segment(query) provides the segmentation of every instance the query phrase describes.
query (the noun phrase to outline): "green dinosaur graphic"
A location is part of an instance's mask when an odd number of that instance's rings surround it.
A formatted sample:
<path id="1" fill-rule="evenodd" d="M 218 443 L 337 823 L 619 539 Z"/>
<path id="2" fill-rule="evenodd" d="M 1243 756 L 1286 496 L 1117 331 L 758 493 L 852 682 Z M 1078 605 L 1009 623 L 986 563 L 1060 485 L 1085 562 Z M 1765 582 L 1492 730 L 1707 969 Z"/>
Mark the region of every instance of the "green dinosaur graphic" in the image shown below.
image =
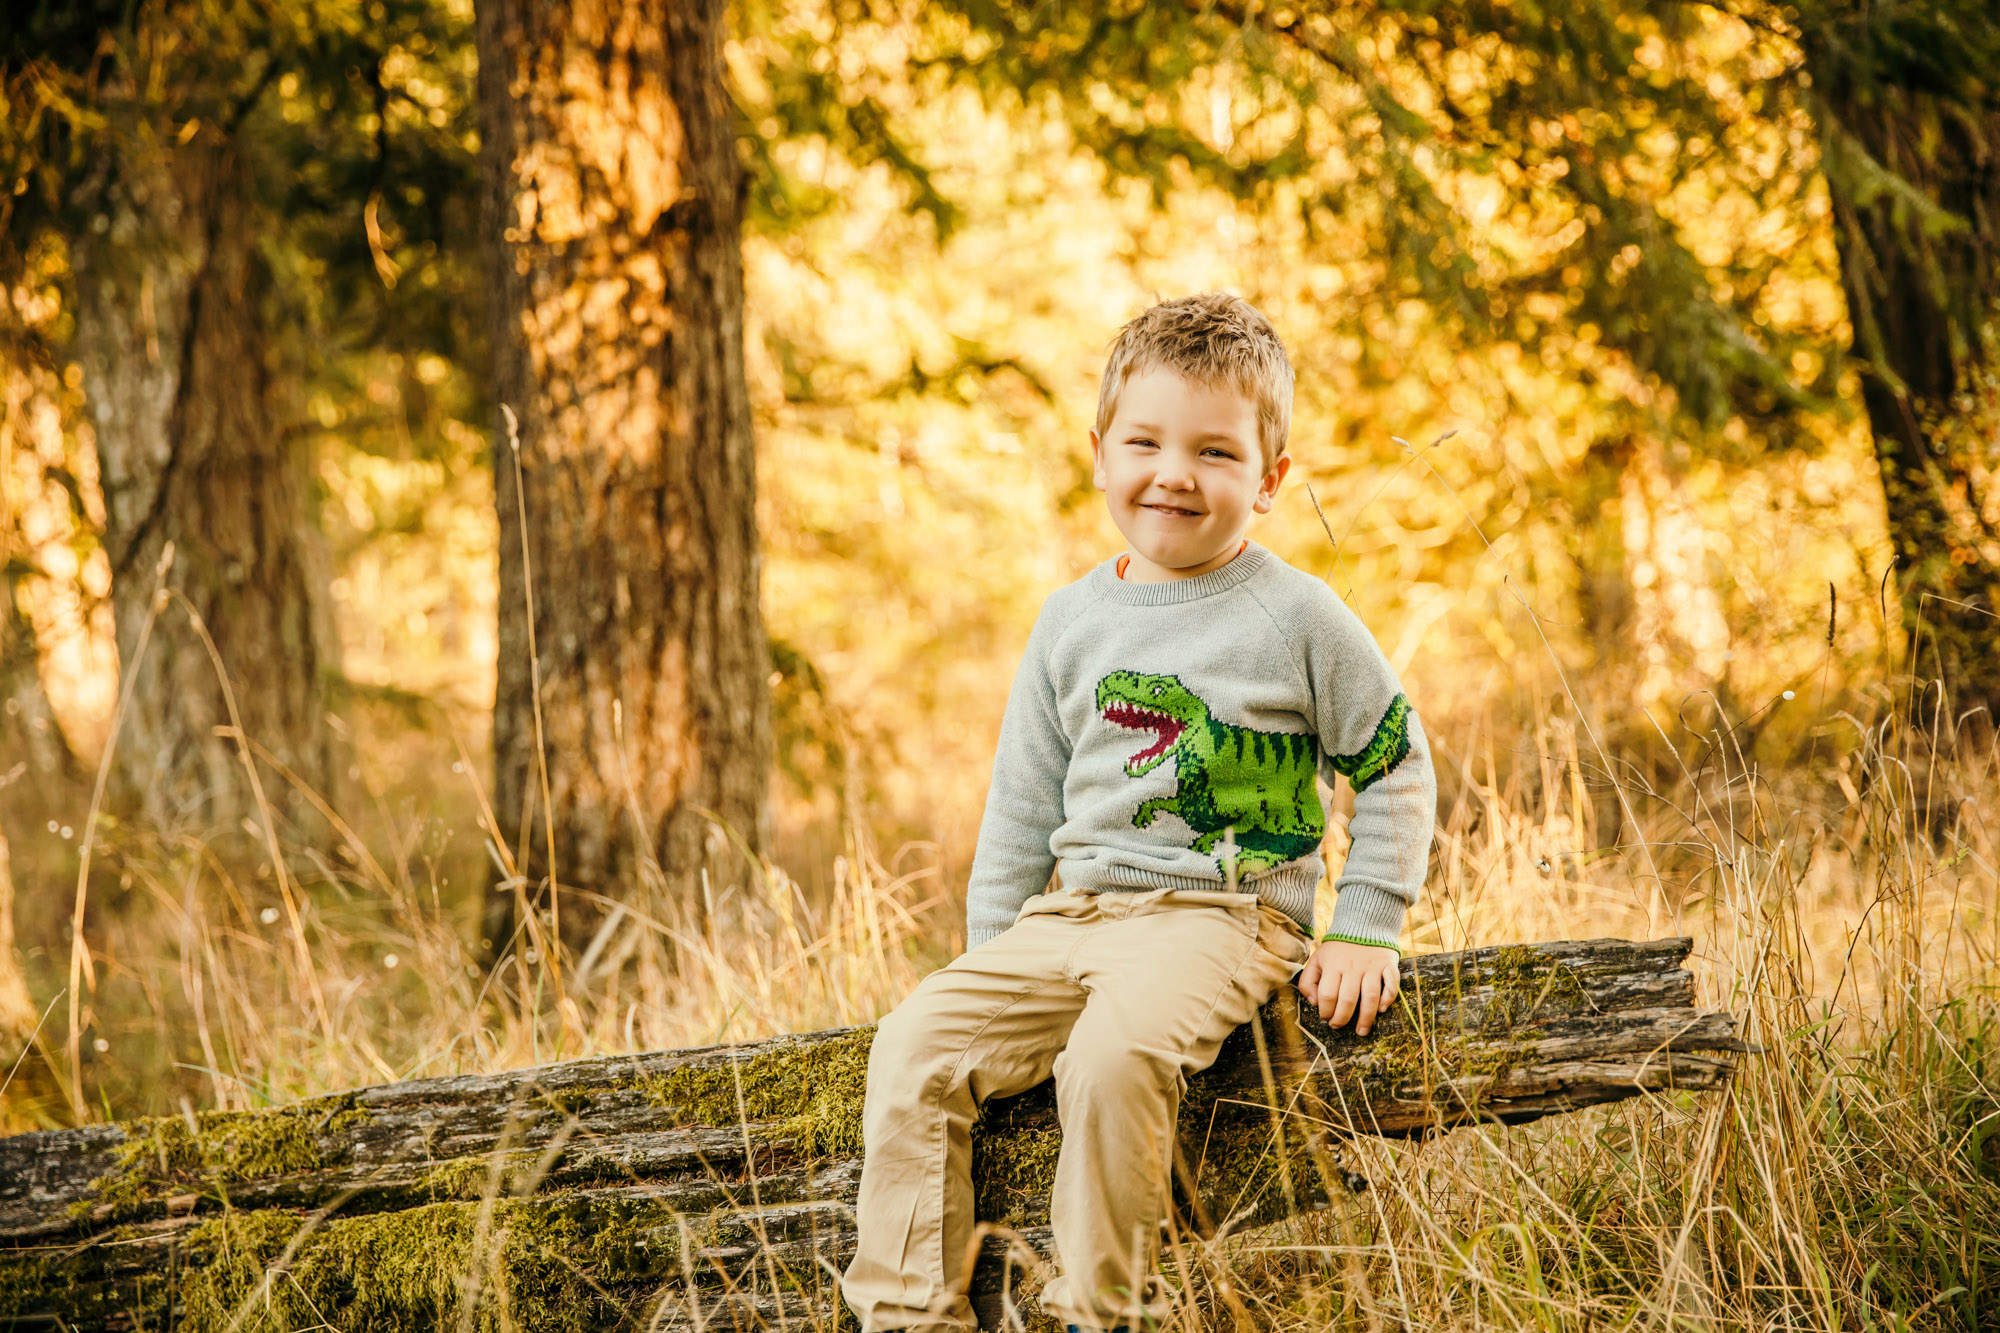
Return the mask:
<path id="1" fill-rule="evenodd" d="M 1142 801 L 1132 819 L 1134 828 L 1146 829 L 1161 812 L 1176 814 L 1198 833 L 1191 849 L 1206 855 L 1223 842 L 1226 829 L 1234 828 L 1236 874 L 1241 878 L 1308 854 L 1318 847 L 1325 833 L 1324 813 L 1315 784 L 1319 746 L 1311 733 L 1264 732 L 1214 719 L 1206 703 L 1173 676 L 1120 670 L 1109 673 L 1096 684 L 1096 705 L 1105 719 L 1121 727 L 1154 733 L 1157 741 L 1128 758 L 1124 769 L 1131 777 L 1143 776 L 1172 756 L 1178 769 L 1174 795 Z M 1226 854 L 1217 857 L 1218 869 L 1227 875 Z"/>
<path id="2" fill-rule="evenodd" d="M 1349 778 L 1354 790 L 1359 793 L 1394 769 L 1409 753 L 1408 717 L 1411 708 L 1405 695 L 1398 693 L 1393 699 L 1367 745 L 1353 755 L 1333 755 L 1328 761 L 1334 769 Z"/>

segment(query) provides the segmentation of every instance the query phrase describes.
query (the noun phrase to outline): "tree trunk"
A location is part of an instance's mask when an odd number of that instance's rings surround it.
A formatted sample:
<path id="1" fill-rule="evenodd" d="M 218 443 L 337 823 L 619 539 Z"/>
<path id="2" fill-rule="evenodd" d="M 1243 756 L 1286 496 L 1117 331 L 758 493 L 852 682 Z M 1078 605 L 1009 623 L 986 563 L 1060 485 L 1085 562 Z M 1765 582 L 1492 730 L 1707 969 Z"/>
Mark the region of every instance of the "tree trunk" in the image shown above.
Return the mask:
<path id="1" fill-rule="evenodd" d="M 496 398 L 519 416 L 518 455 L 502 429 L 493 451 L 500 535 L 499 656 L 494 722 L 495 814 L 532 893 L 555 869 L 563 936 L 574 948 L 590 937 L 606 899 L 630 899 L 642 883 L 699 903 L 699 870 L 729 864 L 724 824 L 755 850 L 766 845 L 770 719 L 754 505 L 754 462 L 742 342 L 739 172 L 721 70 L 722 0 L 482 0 L 477 11 L 484 163 L 496 314 Z M 501 949 L 513 924 L 511 894 L 495 894 L 488 934 Z"/>
<path id="2" fill-rule="evenodd" d="M 14 890 L 12 881 L 10 848 L 4 830 L 0 830 L 0 1051 L 6 1052 L 4 1058 L 13 1060 L 34 1032 L 37 1024 L 37 1011 L 29 992 L 15 936 Z"/>
<path id="3" fill-rule="evenodd" d="M 25 779 L 43 787 L 73 778 L 75 764 L 40 679 L 40 655 L 34 626 L 19 602 L 21 578 L 11 566 L 12 554 L 6 545 L 0 545 L 0 788 Z M 9 517 L 0 512 L 0 523 Z"/>
<path id="4" fill-rule="evenodd" d="M 48 462 L 34 420 L 48 403 L 36 392 L 42 371 L 32 367 L 26 339 L 18 328 L 8 328 L 2 356 L 13 354 L 16 364 L 0 369 L 0 527 L 0 1052 L 0 1058 L 12 1062 L 38 1022 L 17 942 L 17 931 L 32 942 L 49 941 L 55 916 L 69 906 L 53 893 L 32 894 L 17 913 L 10 855 L 15 847 L 49 846 L 44 829 L 48 821 L 74 819 L 81 771 L 43 682 L 45 642 L 38 628 L 31 582 L 46 575 L 38 566 L 51 545 L 76 531 L 72 522 L 54 522 L 53 506 L 70 506 L 70 497 L 47 478 Z M 0 319 L 16 315 L 0 301 Z M 16 1097 L 27 1091 L 17 1082 Z"/>
<path id="5" fill-rule="evenodd" d="M 1578 608 L 1591 654 L 1582 677 L 1607 682 L 1619 693 L 1607 702 L 1611 709 L 1622 712 L 1632 701 L 1623 691 L 1630 679 L 1638 651 L 1634 633 L 1636 610 L 1622 515 L 1623 481 L 1632 450 L 1629 436 L 1594 438 L 1581 460 L 1568 501 L 1574 521 L 1563 526 L 1576 569 Z"/>
<path id="6" fill-rule="evenodd" d="M 17 920 L 8 829 L 30 827 L 63 792 L 72 764 L 65 739 L 56 723 L 40 681 L 38 653 L 33 626 L 14 600 L 18 580 L 6 565 L 7 548 L 0 545 L 0 1051 L 11 1061 L 36 1027 L 37 1012 L 30 995 L 16 937 Z M 0 512 L 0 522 L 12 518 Z"/>
<path id="7" fill-rule="evenodd" d="M 1907 52 L 1864 48 L 1860 56 L 1808 35 L 1808 67 L 1814 70 L 1841 268 L 1866 411 L 1873 431 L 1917 678 L 1943 676 L 1960 707 L 2000 708 L 2000 488 L 1990 444 L 2000 426 L 2000 384 L 1996 384 L 1995 301 L 2000 295 L 2000 112 L 1943 95 L 1906 61 Z M 1886 75 L 1910 80 L 1907 86 L 1873 81 Z"/>
<path id="8" fill-rule="evenodd" d="M 230 726 L 230 694 L 249 739 L 323 793 L 332 776 L 322 677 L 333 668 L 323 567 L 306 504 L 310 484 L 308 450 L 275 428 L 260 310 L 264 274 L 237 154 L 209 128 L 190 142 L 148 158 L 139 148 L 92 187 L 102 224 L 74 246 L 77 333 L 104 491 L 118 644 L 129 704 L 115 740 L 112 807 L 158 827 L 233 828 L 257 813 L 236 742 L 218 729 Z M 156 605 L 157 571 L 171 542 L 167 584 L 186 600 Z M 266 791 L 279 808 L 298 810 L 285 781 L 265 778 Z M 226 688 L 194 623 L 197 615 L 228 674 Z"/>
<path id="9" fill-rule="evenodd" d="M 872 1029 L 848 1028 L 734 1046 L 604 1057 L 500 1074 L 422 1079 L 248 1113 L 209 1113 L 0 1138 L 0 1317 L 77 1329 L 165 1327 L 307 1327 L 331 1318 L 343 1328 L 577 1327 L 679 1330 L 832 1326 L 838 1297 L 830 1280 L 852 1253 L 864 1081 Z M 1347 1134 L 1426 1135 L 1468 1122 L 1515 1124 L 1651 1092 L 1722 1089 L 1744 1045 L 1729 1013 L 1697 1011 L 1685 937 L 1640 943 L 1612 939 L 1498 947 L 1404 959 L 1402 996 L 1366 1037 L 1328 1028 L 1289 986 L 1225 1041 L 1212 1067 L 1188 1080 L 1174 1171 L 1182 1222 L 1203 1235 L 1277 1219 L 1369 1185 L 1341 1163 Z M 1060 1129 L 1051 1082 L 986 1106 L 972 1132 L 976 1212 L 1050 1256 L 1049 1207 Z M 983 1328 L 1006 1329 L 1004 1244 L 988 1241 L 972 1282 Z M 1050 1327 L 1027 1299 L 1028 1328 Z"/>
<path id="10" fill-rule="evenodd" d="M 56 521 L 53 507 L 71 508 L 71 496 L 49 476 L 53 459 L 44 453 L 47 413 L 55 413 L 45 394 L 55 377 L 34 364 L 42 330 L 25 328 L 13 303 L 0 299 L 0 355 L 15 363 L 0 368 L 0 790 L 20 781 L 34 790 L 30 806 L 59 803 L 67 793 L 60 789 L 79 778 L 79 766 L 50 701 L 42 676 L 44 651 L 32 606 L 31 579 L 47 576 L 40 566 L 46 547 L 76 536 L 79 515 Z M 10 792 L 0 805 L 15 807 L 20 793 Z"/>

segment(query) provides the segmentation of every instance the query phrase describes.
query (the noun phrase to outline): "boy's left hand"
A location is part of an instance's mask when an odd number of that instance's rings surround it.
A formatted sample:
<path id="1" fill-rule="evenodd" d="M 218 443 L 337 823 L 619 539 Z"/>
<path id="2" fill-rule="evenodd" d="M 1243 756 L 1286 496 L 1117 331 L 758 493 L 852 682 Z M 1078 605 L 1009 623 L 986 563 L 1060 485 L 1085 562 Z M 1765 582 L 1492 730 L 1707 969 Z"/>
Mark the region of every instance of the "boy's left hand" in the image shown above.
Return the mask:
<path id="1" fill-rule="evenodd" d="M 1396 1000 L 1399 988 L 1399 953 L 1392 948 L 1329 940 L 1318 944 L 1296 982 L 1305 998 L 1333 1028 L 1341 1027 L 1353 1016 L 1356 1035 L 1367 1035 L 1375 1018 Z"/>

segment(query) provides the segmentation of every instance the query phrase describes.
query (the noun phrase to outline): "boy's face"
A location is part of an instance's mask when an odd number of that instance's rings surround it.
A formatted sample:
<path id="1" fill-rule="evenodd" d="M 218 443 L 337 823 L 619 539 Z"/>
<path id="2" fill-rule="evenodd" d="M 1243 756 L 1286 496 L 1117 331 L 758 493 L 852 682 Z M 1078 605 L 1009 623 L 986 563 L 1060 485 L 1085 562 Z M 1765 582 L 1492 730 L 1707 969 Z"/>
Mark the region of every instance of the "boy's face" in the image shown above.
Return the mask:
<path id="1" fill-rule="evenodd" d="M 1110 513 L 1134 553 L 1125 577 L 1142 582 L 1190 578 L 1219 567 L 1234 556 L 1252 513 L 1268 512 L 1291 461 L 1282 455 L 1270 471 L 1264 471 L 1254 401 L 1231 388 L 1195 385 L 1170 369 L 1155 368 L 1128 378 L 1106 433 L 1091 432 L 1095 486 L 1106 493 Z"/>

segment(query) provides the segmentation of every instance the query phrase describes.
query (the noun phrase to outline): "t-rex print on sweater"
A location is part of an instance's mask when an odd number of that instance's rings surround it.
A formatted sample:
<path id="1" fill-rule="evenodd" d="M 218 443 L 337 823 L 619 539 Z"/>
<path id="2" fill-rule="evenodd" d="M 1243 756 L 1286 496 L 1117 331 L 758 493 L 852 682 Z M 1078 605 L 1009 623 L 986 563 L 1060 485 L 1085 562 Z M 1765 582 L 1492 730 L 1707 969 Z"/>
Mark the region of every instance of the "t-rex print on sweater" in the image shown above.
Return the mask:
<path id="1" fill-rule="evenodd" d="M 1232 724 L 1215 717 L 1207 703 L 1172 675 L 1116 670 L 1097 682 L 1096 703 L 1105 719 L 1123 727 L 1154 733 L 1156 741 L 1127 760 L 1125 773 L 1138 778 L 1171 759 L 1176 765 L 1177 787 L 1172 796 L 1141 801 L 1132 819 L 1133 827 L 1146 830 L 1161 813 L 1175 814 L 1197 832 L 1191 848 L 1206 855 L 1232 836 L 1235 848 L 1233 875 L 1240 878 L 1303 856 L 1316 849 L 1325 835 L 1325 818 L 1315 783 L 1320 754 L 1316 738 L 1309 732 L 1267 731 Z M 1331 763 L 1361 790 L 1383 775 L 1407 754 L 1407 699 L 1399 692 L 1366 747 L 1352 755 L 1335 756 Z M 1226 876 L 1233 874 L 1227 853 L 1217 857 L 1217 868 Z"/>
<path id="2" fill-rule="evenodd" d="M 1170 760 L 1176 765 L 1177 786 L 1172 796 L 1141 801 L 1132 818 L 1133 827 L 1146 830 L 1161 813 L 1177 815 L 1197 833 L 1191 848 L 1206 855 L 1233 829 L 1236 877 L 1266 869 L 1314 851 L 1324 836 L 1325 822 L 1314 780 L 1319 760 L 1317 741 L 1305 732 L 1265 732 L 1215 719 L 1206 703 L 1173 676 L 1120 670 L 1104 676 L 1097 684 L 1097 705 L 1105 719 L 1121 727 L 1152 732 L 1158 739 L 1126 761 L 1125 773 L 1137 778 Z M 1226 857 L 1217 857 L 1217 866 L 1226 876 L 1232 872 Z"/>

